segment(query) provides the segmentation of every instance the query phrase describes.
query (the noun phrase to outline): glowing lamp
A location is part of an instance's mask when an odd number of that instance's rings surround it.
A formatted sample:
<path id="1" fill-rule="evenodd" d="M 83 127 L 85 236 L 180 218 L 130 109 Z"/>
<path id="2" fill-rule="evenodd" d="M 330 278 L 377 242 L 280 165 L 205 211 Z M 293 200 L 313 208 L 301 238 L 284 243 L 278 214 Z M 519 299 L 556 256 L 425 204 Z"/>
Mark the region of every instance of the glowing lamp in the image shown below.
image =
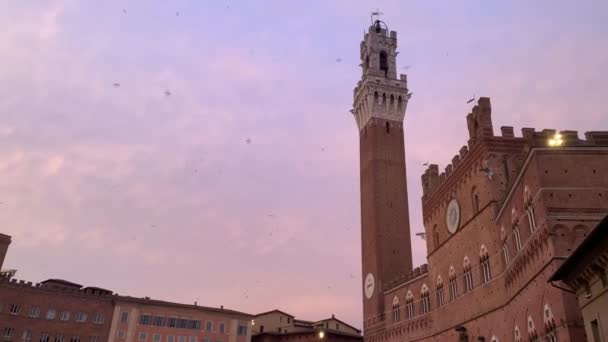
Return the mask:
<path id="1" fill-rule="evenodd" d="M 324 331 L 319 331 L 318 336 L 320 339 L 323 339 L 325 335 Z"/>
<path id="2" fill-rule="evenodd" d="M 563 143 L 562 137 L 560 133 L 556 133 L 553 138 L 552 138 L 548 140 L 548 145 L 553 147 L 557 146 L 561 146 Z"/>

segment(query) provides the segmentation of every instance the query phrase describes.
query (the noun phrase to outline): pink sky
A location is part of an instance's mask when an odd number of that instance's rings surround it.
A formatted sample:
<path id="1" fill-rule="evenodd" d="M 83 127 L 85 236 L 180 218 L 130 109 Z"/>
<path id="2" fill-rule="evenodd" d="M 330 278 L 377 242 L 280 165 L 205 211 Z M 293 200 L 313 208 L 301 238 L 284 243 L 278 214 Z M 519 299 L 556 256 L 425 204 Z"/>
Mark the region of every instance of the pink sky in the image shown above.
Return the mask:
<path id="1" fill-rule="evenodd" d="M 465 117 L 471 106 L 465 102 L 474 95 L 492 97 L 495 132 L 503 125 L 527 127 L 585 130 L 607 130 L 605 80 L 608 73 L 607 23 L 602 16 L 608 9 L 606 2 L 516 1 L 504 6 L 468 1 L 432 5 L 424 1 L 258 1 L 120 1 L 86 2 L 66 0 L 28 2 L 8 0 L 0 12 L 0 227 L 0 232 L 14 236 L 4 267 L 19 269 L 16 277 L 36 282 L 53 277 L 105 288 L 124 294 L 229 308 L 254 313 L 277 308 L 311 321 L 333 315 L 361 327 L 361 291 L 358 132 L 351 114 L 352 90 L 360 76 L 358 48 L 372 9 L 380 8 L 390 29 L 399 33 L 399 69 L 408 75 L 410 89 L 414 94 L 406 112 L 406 149 L 412 235 L 422 230 L 420 177 L 424 162 L 437 162 L 442 169 L 467 141 Z M 425 242 L 413 236 L 414 260 L 417 265 L 425 262 Z"/>

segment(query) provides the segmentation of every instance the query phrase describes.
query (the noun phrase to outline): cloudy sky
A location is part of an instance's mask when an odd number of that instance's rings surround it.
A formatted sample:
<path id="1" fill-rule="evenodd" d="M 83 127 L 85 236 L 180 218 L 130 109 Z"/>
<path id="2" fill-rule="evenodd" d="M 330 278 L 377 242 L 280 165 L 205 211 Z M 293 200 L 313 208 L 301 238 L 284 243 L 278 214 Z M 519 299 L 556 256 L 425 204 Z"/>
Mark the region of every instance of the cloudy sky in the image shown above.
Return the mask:
<path id="1" fill-rule="evenodd" d="M 53 277 L 110 289 L 119 293 L 230 308 L 253 313 L 279 308 L 304 319 L 321 319 L 332 314 L 361 327 L 360 229 L 357 128 L 350 114 L 353 88 L 360 76 L 358 48 L 373 9 L 380 8 L 390 29 L 399 31 L 399 68 L 408 78 L 413 96 L 406 114 L 406 150 L 412 234 L 423 230 L 420 204 L 422 163 L 432 161 L 443 167 L 467 140 L 465 117 L 471 106 L 465 102 L 474 95 L 492 98 L 495 133 L 503 125 L 526 127 L 586 130 L 608 129 L 606 83 L 608 64 L 606 1 L 511 1 L 493 5 L 483 1 L 344 1 L 145 0 L 137 1 L 3 0 L 0 17 L 0 232 L 14 236 L 4 267 L 18 269 L 18 278 L 35 281 Z M 425 242 L 413 236 L 414 263 L 425 263 Z"/>

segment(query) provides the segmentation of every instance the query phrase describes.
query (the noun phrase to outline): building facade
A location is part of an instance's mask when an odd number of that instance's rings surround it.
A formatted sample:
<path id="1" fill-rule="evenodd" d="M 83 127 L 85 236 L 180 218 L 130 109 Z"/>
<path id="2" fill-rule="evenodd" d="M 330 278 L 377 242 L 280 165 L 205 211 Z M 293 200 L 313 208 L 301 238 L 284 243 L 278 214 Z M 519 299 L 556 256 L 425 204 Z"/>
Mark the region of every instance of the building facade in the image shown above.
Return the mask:
<path id="1" fill-rule="evenodd" d="M 107 341 L 113 309 L 111 292 L 102 289 L 87 287 L 61 280 L 53 279 L 37 284 L 1 277 L 0 282 L 0 340 L 5 341 L 75 342 L 98 342 Z"/>
<path id="2" fill-rule="evenodd" d="M 136 341 L 159 342 L 247 342 L 251 341 L 251 334 L 250 323 L 253 316 L 248 314 L 222 308 L 213 308 L 196 305 L 180 304 L 144 298 L 137 298 L 122 296 L 117 296 L 114 301 L 114 307 L 109 342 L 131 342 Z"/>
<path id="3" fill-rule="evenodd" d="M 428 263 L 412 269 L 407 193 L 403 120 L 410 96 L 406 75 L 396 75 L 397 33 L 389 30 L 383 22 L 376 21 L 365 35 L 361 45 L 362 77 L 354 90 L 353 114 L 359 131 L 360 149 L 362 264 L 363 287 L 364 337 L 366 341 L 584 341 L 586 337 L 582 318 L 574 295 L 547 282 L 550 276 L 608 211 L 608 132 L 587 132 L 583 140 L 573 131 L 522 129 L 522 136 L 515 136 L 513 127 L 501 127 L 499 136 L 494 135 L 490 98 L 481 97 L 466 118 L 469 139 L 440 174 L 437 164 L 431 164 L 422 176 L 423 193 L 422 204 Z"/>
<path id="4" fill-rule="evenodd" d="M 222 308 L 214 308 L 161 301 L 148 298 L 135 298 L 116 294 L 111 291 L 95 287 L 87 287 L 60 279 L 50 279 L 37 284 L 17 280 L 11 277 L 16 273 L 10 270 L 0 274 L 0 341 L 73 342 L 203 342 L 251 342 L 251 315 Z M 0 234 L 0 261 L 2 261 L 11 240 L 9 236 Z"/>
<path id="5" fill-rule="evenodd" d="M 296 319 L 294 316 L 279 310 L 275 310 L 255 315 L 252 322 L 252 342 L 268 342 L 309 341 L 319 341 L 338 342 L 343 341 L 358 342 L 362 341 L 361 331 L 338 319 L 333 315 L 329 318 L 318 321 L 308 321 Z"/>
<path id="6" fill-rule="evenodd" d="M 570 288 L 576 295 L 579 307 L 582 313 L 588 341 L 595 342 L 601 342 L 608 341 L 608 214 L 594 229 L 551 277 L 548 281 L 555 282 L 560 282 Z"/>

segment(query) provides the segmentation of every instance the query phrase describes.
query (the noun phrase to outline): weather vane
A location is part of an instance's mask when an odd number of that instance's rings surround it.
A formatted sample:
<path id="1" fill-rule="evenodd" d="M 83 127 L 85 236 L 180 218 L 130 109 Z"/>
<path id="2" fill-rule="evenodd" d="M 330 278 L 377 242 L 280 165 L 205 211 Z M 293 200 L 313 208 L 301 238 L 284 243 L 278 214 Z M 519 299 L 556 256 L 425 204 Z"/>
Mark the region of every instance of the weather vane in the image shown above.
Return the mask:
<path id="1" fill-rule="evenodd" d="M 380 9 L 376 9 L 376 11 L 371 12 L 370 17 L 371 23 L 374 24 L 374 15 L 376 18 L 376 20 L 379 20 L 380 16 L 384 14 L 378 10 Z"/>

